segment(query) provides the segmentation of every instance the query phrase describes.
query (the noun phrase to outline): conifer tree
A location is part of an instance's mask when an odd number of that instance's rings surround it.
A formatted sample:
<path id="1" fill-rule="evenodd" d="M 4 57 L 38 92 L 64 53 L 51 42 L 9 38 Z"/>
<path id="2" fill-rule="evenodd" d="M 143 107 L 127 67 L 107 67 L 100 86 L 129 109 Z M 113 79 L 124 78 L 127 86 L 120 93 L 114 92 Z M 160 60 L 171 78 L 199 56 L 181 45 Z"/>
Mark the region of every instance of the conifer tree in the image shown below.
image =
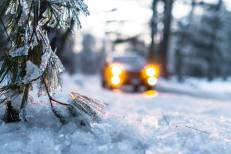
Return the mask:
<path id="1" fill-rule="evenodd" d="M 176 60 L 177 64 L 176 68 L 177 68 L 176 72 L 180 77 L 181 80 L 183 74 L 186 75 L 190 75 L 200 77 L 205 77 L 207 76 L 210 81 L 215 77 L 217 77 L 220 73 L 220 68 L 222 59 L 222 55 L 224 51 L 222 42 L 226 42 L 225 37 L 224 30 L 224 26 L 222 13 L 223 9 L 225 10 L 221 0 L 214 4 L 208 3 L 202 2 L 204 1 L 198 2 L 192 0 L 192 9 L 189 15 L 185 19 L 180 21 L 178 25 L 177 35 Z M 195 14 L 194 9 L 200 7 L 204 12 L 200 15 Z"/>
<path id="2" fill-rule="evenodd" d="M 79 13 L 89 14 L 87 7 L 82 0 L 1 0 L 0 15 L 1 24 L 4 29 L 5 34 L 9 40 L 9 50 L 0 51 L 5 53 L 1 60 L 0 69 L 0 104 L 6 106 L 5 121 L 10 122 L 24 119 L 24 110 L 28 102 L 28 96 L 33 84 L 37 84 L 40 92 L 46 92 L 49 99 L 52 110 L 59 119 L 63 122 L 65 122 L 64 118 L 54 107 L 54 102 L 63 105 L 68 108 L 72 116 L 84 115 L 85 120 L 93 117 L 97 117 L 97 112 L 101 106 L 93 100 L 89 98 L 76 93 L 72 95 L 72 99 L 71 103 L 63 103 L 57 100 L 52 97 L 52 92 L 60 87 L 59 75 L 64 69 L 63 65 L 51 47 L 47 32 L 47 28 L 56 28 L 62 30 L 64 30 L 71 26 L 74 20 L 76 24 L 79 28 L 81 26 L 79 18 Z"/>

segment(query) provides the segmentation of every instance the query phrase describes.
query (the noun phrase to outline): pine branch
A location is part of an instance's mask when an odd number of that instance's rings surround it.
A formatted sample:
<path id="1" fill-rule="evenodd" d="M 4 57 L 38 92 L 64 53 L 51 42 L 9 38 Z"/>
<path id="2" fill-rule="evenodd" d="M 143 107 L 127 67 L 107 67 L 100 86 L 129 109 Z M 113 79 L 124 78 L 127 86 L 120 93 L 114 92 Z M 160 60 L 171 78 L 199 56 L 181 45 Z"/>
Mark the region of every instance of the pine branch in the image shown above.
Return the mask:
<path id="1" fill-rule="evenodd" d="M 40 84 L 44 86 L 53 112 L 62 122 L 62 115 L 57 112 L 54 107 L 54 102 L 69 108 L 73 107 L 73 105 L 64 103 L 52 97 L 50 93 L 59 87 L 59 73 L 64 70 L 60 61 L 56 54 L 51 48 L 50 41 L 47 32 L 48 27 L 65 30 L 71 26 L 72 20 L 76 21 L 77 25 L 80 25 L 79 16 L 80 11 L 88 14 L 87 6 L 80 0 L 53 1 L 43 0 L 22 0 L 18 1 L 12 0 L 5 0 L 0 4 L 6 7 L 0 7 L 0 21 L 5 33 L 11 44 L 10 49 L 5 51 L 6 56 L 4 56 L 0 68 L 0 92 L 3 97 L 10 97 L 7 99 L 0 100 L 1 104 L 5 104 L 7 100 L 12 101 L 14 96 L 10 95 L 12 93 L 17 96 L 21 95 L 23 100 L 17 102 L 22 110 L 26 107 L 28 100 L 28 96 L 30 88 L 35 81 L 39 80 L 43 81 Z M 10 112 L 14 110 L 7 110 Z"/>

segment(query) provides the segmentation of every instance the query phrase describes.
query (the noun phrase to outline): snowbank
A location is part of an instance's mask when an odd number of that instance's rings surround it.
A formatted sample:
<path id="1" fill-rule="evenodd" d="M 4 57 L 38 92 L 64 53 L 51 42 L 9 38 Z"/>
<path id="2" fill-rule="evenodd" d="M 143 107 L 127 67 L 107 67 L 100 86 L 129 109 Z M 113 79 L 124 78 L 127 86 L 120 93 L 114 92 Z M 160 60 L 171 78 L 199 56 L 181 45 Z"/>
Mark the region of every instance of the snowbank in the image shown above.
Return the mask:
<path id="1" fill-rule="evenodd" d="M 209 81 L 205 79 L 201 79 L 189 78 L 184 81 L 185 82 L 179 83 L 176 78 L 171 78 L 170 80 L 160 79 L 158 84 L 157 86 L 157 90 L 164 92 L 169 92 L 181 94 L 185 94 L 193 96 L 205 98 L 222 99 L 230 100 L 231 98 L 231 80 L 228 80 L 224 81 L 221 79 L 217 79 L 213 81 L 209 82 Z"/>

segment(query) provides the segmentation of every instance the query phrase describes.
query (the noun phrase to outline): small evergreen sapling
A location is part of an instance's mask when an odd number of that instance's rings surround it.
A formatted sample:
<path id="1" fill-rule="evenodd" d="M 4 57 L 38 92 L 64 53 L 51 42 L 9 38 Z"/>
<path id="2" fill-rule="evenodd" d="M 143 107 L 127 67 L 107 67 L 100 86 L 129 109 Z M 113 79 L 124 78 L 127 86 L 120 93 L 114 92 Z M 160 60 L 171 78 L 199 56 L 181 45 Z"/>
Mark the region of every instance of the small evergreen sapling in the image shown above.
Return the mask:
<path id="1" fill-rule="evenodd" d="M 46 29 L 50 27 L 64 30 L 68 28 L 74 20 L 79 27 L 81 26 L 79 16 L 81 12 L 87 15 L 89 14 L 87 7 L 82 0 L 1 0 L 0 15 L 1 23 L 5 33 L 9 40 L 10 44 L 9 50 L 5 50 L 3 58 L 1 59 L 0 68 L 0 105 L 4 105 L 6 109 L 4 119 L 7 123 L 24 119 L 24 110 L 28 102 L 28 96 L 33 84 L 37 84 L 40 92 L 46 92 L 49 99 L 52 110 L 59 119 L 63 122 L 65 122 L 65 118 L 54 108 L 54 102 L 65 106 L 70 112 L 72 116 L 84 116 L 85 122 L 97 118 L 102 109 L 103 106 L 94 100 L 76 93 L 72 95 L 72 101 L 68 103 L 64 103 L 57 100 L 52 97 L 51 93 L 55 90 L 60 87 L 59 74 L 64 71 L 64 67 L 54 51 L 51 48 L 48 36 Z"/>

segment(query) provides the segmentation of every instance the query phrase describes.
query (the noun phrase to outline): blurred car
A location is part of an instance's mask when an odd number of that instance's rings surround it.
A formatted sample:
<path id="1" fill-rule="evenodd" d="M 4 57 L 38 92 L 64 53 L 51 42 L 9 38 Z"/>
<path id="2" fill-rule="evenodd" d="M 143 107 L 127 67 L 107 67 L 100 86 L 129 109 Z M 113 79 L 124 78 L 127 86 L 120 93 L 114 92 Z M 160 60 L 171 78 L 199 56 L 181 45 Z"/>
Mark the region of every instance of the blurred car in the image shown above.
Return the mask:
<path id="1" fill-rule="evenodd" d="M 114 55 L 111 57 L 106 61 L 102 70 L 102 76 L 101 81 L 104 88 L 112 89 L 116 89 L 127 85 L 131 85 L 132 86 L 134 91 L 138 91 L 141 86 L 145 87 L 145 89 L 149 90 L 154 88 L 157 83 L 159 74 L 159 67 L 156 65 L 148 63 L 147 62 L 144 58 L 138 55 L 130 53 L 131 54 Z"/>

